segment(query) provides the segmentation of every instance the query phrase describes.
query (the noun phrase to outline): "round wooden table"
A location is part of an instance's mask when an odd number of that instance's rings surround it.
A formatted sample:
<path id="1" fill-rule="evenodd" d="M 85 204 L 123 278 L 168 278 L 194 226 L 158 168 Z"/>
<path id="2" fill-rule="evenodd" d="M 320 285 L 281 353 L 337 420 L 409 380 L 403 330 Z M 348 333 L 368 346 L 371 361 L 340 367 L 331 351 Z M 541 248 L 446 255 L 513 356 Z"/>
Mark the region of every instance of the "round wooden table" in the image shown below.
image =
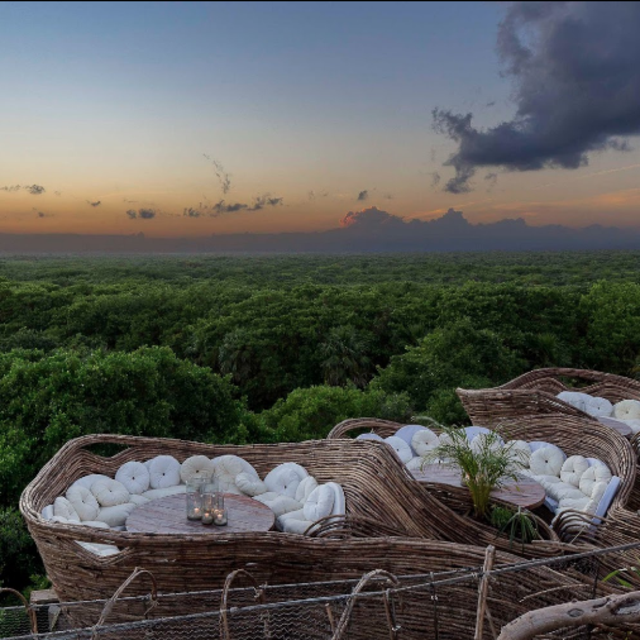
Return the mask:
<path id="1" fill-rule="evenodd" d="M 543 504 L 546 496 L 544 487 L 531 478 L 524 477 L 516 481 L 509 480 L 501 487 L 491 492 L 491 496 L 519 507 L 533 509 Z M 443 484 L 458 488 L 463 488 L 461 471 L 445 464 L 427 464 L 420 470 L 412 471 L 413 477 L 420 482 L 428 484 Z"/>
<path id="2" fill-rule="evenodd" d="M 188 520 L 186 514 L 186 493 L 181 493 L 153 500 L 137 507 L 128 517 L 125 523 L 126 531 L 147 533 L 202 535 L 226 533 L 269 531 L 273 527 L 275 520 L 274 512 L 270 508 L 258 501 L 246 496 L 225 493 L 225 506 L 228 512 L 228 524 L 223 526 L 213 525 L 203 525 L 200 520 Z"/>

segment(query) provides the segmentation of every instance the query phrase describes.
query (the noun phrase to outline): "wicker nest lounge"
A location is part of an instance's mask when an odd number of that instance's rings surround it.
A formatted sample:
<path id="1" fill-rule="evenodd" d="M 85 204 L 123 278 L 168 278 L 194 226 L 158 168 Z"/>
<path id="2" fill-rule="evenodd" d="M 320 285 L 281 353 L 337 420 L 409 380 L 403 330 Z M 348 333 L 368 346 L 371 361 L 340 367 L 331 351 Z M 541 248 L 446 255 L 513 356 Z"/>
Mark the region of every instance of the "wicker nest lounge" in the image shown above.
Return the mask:
<path id="1" fill-rule="evenodd" d="M 90 435 L 71 440 L 45 465 L 21 495 L 20 508 L 44 562 L 46 571 L 60 597 L 68 600 L 107 597 L 137 566 L 153 571 L 162 591 L 178 591 L 210 588 L 219 584 L 229 572 L 237 568 L 259 567 L 259 578 L 276 582 L 291 579 L 291 565 L 303 561 L 310 565 L 329 562 L 328 558 L 348 546 L 350 540 L 364 537 L 382 540 L 392 537 L 443 540 L 470 545 L 494 544 L 500 549 L 509 550 L 508 539 L 496 539 L 496 531 L 459 515 L 411 478 L 393 452 L 386 446 L 376 442 L 342 440 L 328 440 L 268 445 L 223 446 L 168 439 L 110 435 Z M 262 475 L 278 464 L 288 462 L 303 464 L 319 481 L 340 483 L 345 493 L 346 515 L 318 528 L 316 537 L 273 531 L 221 534 L 213 536 L 132 532 L 91 528 L 81 524 L 46 521 L 42 514 L 43 508 L 65 492 L 72 483 L 87 474 L 100 473 L 112 476 L 125 462 L 146 461 L 163 454 L 170 454 L 182 461 L 193 455 L 216 456 L 229 453 L 242 456 Z M 524 546 L 524 556 L 550 557 L 572 549 L 554 539 Z M 112 545 L 120 551 L 106 557 L 97 556 L 78 543 Z M 108 445 L 120 449 L 115 455 L 100 455 L 92 450 Z"/>

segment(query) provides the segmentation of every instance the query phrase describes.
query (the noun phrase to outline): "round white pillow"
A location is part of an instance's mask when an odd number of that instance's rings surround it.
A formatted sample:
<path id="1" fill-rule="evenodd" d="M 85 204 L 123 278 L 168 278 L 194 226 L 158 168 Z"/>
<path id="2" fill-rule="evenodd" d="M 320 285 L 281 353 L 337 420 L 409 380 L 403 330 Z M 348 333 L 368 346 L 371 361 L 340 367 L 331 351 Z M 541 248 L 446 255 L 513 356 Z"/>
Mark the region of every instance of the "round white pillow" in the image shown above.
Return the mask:
<path id="1" fill-rule="evenodd" d="M 384 439 L 387 444 L 393 449 L 403 464 L 409 461 L 413 456 L 410 445 L 400 438 L 396 436 L 390 436 Z"/>
<path id="2" fill-rule="evenodd" d="M 115 474 L 115 479 L 124 485 L 130 494 L 139 495 L 148 490 L 150 485 L 150 474 L 146 465 L 137 461 L 129 461 L 121 466 Z"/>
<path id="3" fill-rule="evenodd" d="M 509 452 L 513 460 L 519 463 L 525 467 L 528 467 L 531 455 L 531 449 L 529 443 L 523 440 L 513 440 L 505 442 L 505 448 L 509 448 Z"/>
<path id="4" fill-rule="evenodd" d="M 66 497 L 73 506 L 81 521 L 91 521 L 96 519 L 100 506 L 95 497 L 90 490 L 80 485 L 70 486 L 66 493 Z"/>
<path id="5" fill-rule="evenodd" d="M 303 511 L 305 519 L 312 521 L 316 521 L 327 516 L 331 515 L 333 509 L 335 496 L 333 488 L 324 484 L 316 487 L 309 495 L 303 506 Z"/>
<path id="6" fill-rule="evenodd" d="M 259 476 L 257 472 L 251 464 L 239 456 L 231 454 L 226 454 L 212 459 L 213 467 L 213 478 L 214 482 L 218 487 L 218 491 L 237 494 L 242 494 L 236 483 L 236 477 L 241 473 L 245 473 L 259 481 Z"/>
<path id="7" fill-rule="evenodd" d="M 129 502 L 130 494 L 124 485 L 120 482 L 114 479 L 98 479 L 91 485 L 91 492 L 95 497 L 101 507 L 111 507 Z M 96 520 L 101 518 L 92 518 Z"/>
<path id="8" fill-rule="evenodd" d="M 62 518 L 72 522 L 80 522 L 80 518 L 70 501 L 64 497 L 57 497 L 53 504 L 53 516 Z"/>
<path id="9" fill-rule="evenodd" d="M 259 479 L 255 479 L 252 475 L 245 472 L 240 472 L 235 479 L 235 483 L 238 489 L 245 495 L 252 497 L 263 494 L 267 491 L 267 488 L 263 481 Z"/>
<path id="10" fill-rule="evenodd" d="M 92 485 L 95 480 L 100 479 L 109 479 L 109 476 L 102 474 L 89 474 L 78 479 L 70 486 L 78 486 L 76 485 L 82 486 L 90 490 Z"/>
<path id="11" fill-rule="evenodd" d="M 427 455 L 438 446 L 440 440 L 437 434 L 428 428 L 424 428 L 416 432 L 411 439 L 411 447 L 415 452 L 417 456 L 423 456 Z"/>
<path id="12" fill-rule="evenodd" d="M 188 458 L 181 464 L 180 473 L 181 481 L 186 484 L 191 477 L 195 476 L 209 479 L 213 476 L 214 470 L 214 466 L 213 461 L 206 456 L 202 455 L 195 455 Z"/>
<path id="13" fill-rule="evenodd" d="M 561 481 L 571 484 L 576 487 L 579 487 L 581 477 L 589 467 L 589 462 L 585 457 L 578 455 L 574 455 L 567 458 L 564 462 L 561 469 L 560 475 Z"/>
<path id="14" fill-rule="evenodd" d="M 470 450 L 477 454 L 489 450 L 495 452 L 503 448 L 503 441 L 499 438 L 495 438 L 495 436 L 488 433 L 479 433 L 470 441 Z"/>
<path id="15" fill-rule="evenodd" d="M 276 494 L 287 496 L 294 499 L 298 488 L 303 478 L 300 477 L 298 470 L 284 463 L 271 470 L 264 479 L 264 483 L 268 491 L 278 493 Z"/>
<path id="16" fill-rule="evenodd" d="M 136 504 L 128 502 L 129 503 L 119 504 L 114 506 L 102 507 L 96 519 L 105 523 L 111 528 L 124 525 L 127 518 L 130 514 L 137 506 Z"/>
<path id="17" fill-rule="evenodd" d="M 613 417 L 622 420 L 640 420 L 640 401 L 631 399 L 623 400 L 615 404 L 613 408 Z"/>
<path id="18" fill-rule="evenodd" d="M 160 489 L 172 486 L 179 485 L 181 480 L 180 475 L 180 464 L 178 460 L 172 456 L 168 455 L 160 455 L 148 461 L 148 466 L 150 481 L 149 485 L 151 489 Z"/>
<path id="19" fill-rule="evenodd" d="M 549 446 L 545 446 L 538 449 L 531 454 L 529 467 L 534 475 L 550 475 L 559 476 L 564 460 L 564 453 L 557 447 Z"/>
<path id="20" fill-rule="evenodd" d="M 584 494 L 591 497 L 594 491 L 596 484 L 601 482 L 608 483 L 612 476 L 611 472 L 606 465 L 604 463 L 590 466 L 583 474 L 580 480 L 579 487 Z"/>
<path id="21" fill-rule="evenodd" d="M 612 415 L 613 411 L 613 407 L 610 401 L 605 398 L 599 397 L 590 397 L 585 403 L 584 408 L 585 412 L 594 417 L 608 417 Z"/>
<path id="22" fill-rule="evenodd" d="M 563 391 L 557 394 L 557 398 L 574 407 L 580 410 L 585 411 L 585 401 L 592 396 L 579 392 Z"/>

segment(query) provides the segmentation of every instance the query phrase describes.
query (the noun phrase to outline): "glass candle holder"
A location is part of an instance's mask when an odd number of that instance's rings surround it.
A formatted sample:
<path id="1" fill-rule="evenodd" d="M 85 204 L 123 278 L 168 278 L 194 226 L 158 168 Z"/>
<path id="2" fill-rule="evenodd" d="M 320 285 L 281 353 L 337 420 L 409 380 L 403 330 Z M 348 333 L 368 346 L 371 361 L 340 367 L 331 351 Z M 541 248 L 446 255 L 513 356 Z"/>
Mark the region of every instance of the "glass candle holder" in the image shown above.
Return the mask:
<path id="1" fill-rule="evenodd" d="M 209 525 L 214 522 L 214 498 L 215 494 L 213 484 L 208 483 L 203 487 L 202 496 L 202 524 Z"/>
<path id="2" fill-rule="evenodd" d="M 194 476 L 187 481 L 186 488 L 186 502 L 187 518 L 190 520 L 200 520 L 202 516 L 202 488 L 204 484 L 204 479 L 200 477 Z"/>
<path id="3" fill-rule="evenodd" d="M 226 525 L 228 521 L 228 516 L 224 501 L 224 494 L 220 492 L 216 492 L 214 496 L 213 509 L 213 524 L 219 526 Z"/>

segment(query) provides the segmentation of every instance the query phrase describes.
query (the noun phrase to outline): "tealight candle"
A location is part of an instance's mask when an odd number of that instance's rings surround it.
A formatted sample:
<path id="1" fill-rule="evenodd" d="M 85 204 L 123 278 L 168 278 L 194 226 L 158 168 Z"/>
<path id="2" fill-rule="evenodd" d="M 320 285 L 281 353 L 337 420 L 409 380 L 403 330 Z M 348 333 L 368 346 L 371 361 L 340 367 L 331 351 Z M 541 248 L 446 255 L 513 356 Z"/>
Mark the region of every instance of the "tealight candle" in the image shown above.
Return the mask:
<path id="1" fill-rule="evenodd" d="M 186 502 L 187 518 L 190 520 L 199 520 L 202 516 L 202 497 L 201 490 L 202 484 L 202 479 L 198 478 L 192 478 L 187 482 L 186 491 Z"/>
<path id="2" fill-rule="evenodd" d="M 217 509 L 213 511 L 213 524 L 220 526 L 226 525 L 228 520 L 227 517 L 227 509 Z"/>
<path id="3" fill-rule="evenodd" d="M 204 511 L 202 515 L 201 521 L 203 525 L 209 525 L 213 523 L 214 521 L 214 516 L 212 512 L 210 511 Z"/>

